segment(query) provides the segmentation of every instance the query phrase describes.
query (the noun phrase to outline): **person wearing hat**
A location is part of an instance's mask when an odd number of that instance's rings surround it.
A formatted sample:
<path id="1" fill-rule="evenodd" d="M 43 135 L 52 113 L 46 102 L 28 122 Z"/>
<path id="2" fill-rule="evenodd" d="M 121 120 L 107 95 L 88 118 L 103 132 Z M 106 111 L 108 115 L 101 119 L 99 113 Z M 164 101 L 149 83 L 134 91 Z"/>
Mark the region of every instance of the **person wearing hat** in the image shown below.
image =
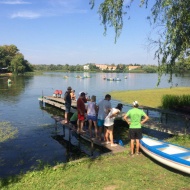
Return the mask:
<path id="1" fill-rule="evenodd" d="M 111 109 L 109 113 L 106 117 L 104 121 L 104 126 L 106 127 L 105 134 L 105 144 L 107 144 L 111 143 L 111 146 L 114 147 L 118 145 L 116 144 L 114 144 L 113 139 L 113 134 L 114 120 L 116 116 L 120 113 L 123 107 L 123 106 L 120 102 L 116 107 Z"/>
<path id="2" fill-rule="evenodd" d="M 70 112 L 71 106 L 71 96 L 70 95 L 72 88 L 69 86 L 67 89 L 67 90 L 64 95 L 65 105 L 65 124 L 68 124 L 69 122 L 68 116 Z"/>
<path id="3" fill-rule="evenodd" d="M 145 123 L 149 118 L 146 113 L 142 110 L 138 108 L 139 106 L 138 102 L 136 101 L 134 101 L 133 104 L 133 108 L 129 110 L 126 114 L 123 119 L 129 124 L 129 131 L 130 147 L 131 155 L 134 155 L 134 142 L 136 146 L 136 154 L 139 155 L 140 140 L 142 137 L 142 130 L 141 125 Z M 144 117 L 143 121 L 142 118 L 142 117 Z"/>

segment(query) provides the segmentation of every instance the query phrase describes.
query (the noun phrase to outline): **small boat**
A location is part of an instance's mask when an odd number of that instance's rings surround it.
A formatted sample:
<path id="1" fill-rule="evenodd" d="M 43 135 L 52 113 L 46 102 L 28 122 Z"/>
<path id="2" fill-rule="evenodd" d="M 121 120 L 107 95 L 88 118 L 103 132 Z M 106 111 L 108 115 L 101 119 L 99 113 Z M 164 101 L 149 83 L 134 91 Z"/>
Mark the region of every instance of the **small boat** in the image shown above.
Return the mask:
<path id="1" fill-rule="evenodd" d="M 119 78 L 114 78 L 114 81 L 121 81 L 121 79 Z"/>
<path id="2" fill-rule="evenodd" d="M 125 76 L 124 79 L 127 79 L 129 77 Z"/>
<path id="3" fill-rule="evenodd" d="M 107 78 L 107 81 L 114 81 L 114 78 Z"/>
<path id="4" fill-rule="evenodd" d="M 67 79 L 69 77 L 67 76 L 63 76 L 64 79 Z"/>
<path id="5" fill-rule="evenodd" d="M 75 76 L 75 78 L 84 79 L 84 77 L 79 75 Z"/>
<path id="6" fill-rule="evenodd" d="M 152 138 L 146 137 L 142 136 L 144 137 L 140 140 L 140 148 L 148 155 L 154 159 L 162 163 L 163 164 L 175 169 L 181 171 L 185 173 L 190 174 L 190 149 L 176 145 L 169 143 L 157 140 Z"/>
<path id="7" fill-rule="evenodd" d="M 85 75 L 84 78 L 91 78 L 91 76 Z"/>

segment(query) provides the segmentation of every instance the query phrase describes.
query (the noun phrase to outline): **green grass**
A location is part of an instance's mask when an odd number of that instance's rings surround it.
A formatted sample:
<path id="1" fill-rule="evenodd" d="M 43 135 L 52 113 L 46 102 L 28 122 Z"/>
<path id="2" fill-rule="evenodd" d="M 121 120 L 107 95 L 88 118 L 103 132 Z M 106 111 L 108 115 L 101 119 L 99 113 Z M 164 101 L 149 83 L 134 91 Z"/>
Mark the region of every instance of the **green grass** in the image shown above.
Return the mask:
<path id="1" fill-rule="evenodd" d="M 190 93 L 190 88 L 186 87 L 174 87 L 176 88 L 172 88 L 158 89 L 159 88 L 154 89 L 142 90 L 124 91 L 114 91 L 110 93 L 112 97 L 112 99 L 115 99 L 120 101 L 125 104 L 132 104 L 132 102 L 136 100 L 138 101 L 140 106 L 146 106 L 154 108 L 160 108 L 162 105 L 162 97 L 167 94 L 180 96 L 183 95 L 189 95 Z"/>
<path id="2" fill-rule="evenodd" d="M 94 160 L 90 159 L 84 159 L 80 161 L 57 165 L 56 167 L 46 167 L 42 170 L 30 172 L 26 174 L 4 180 L 1 180 L 1 184 L 0 186 L 1 190 L 7 189 L 14 190 L 18 189 L 21 190 L 35 190 L 47 189 L 58 190 L 84 189 L 95 190 L 101 190 L 117 189 L 122 190 L 131 189 L 129 190 L 138 189 L 165 189 L 170 190 L 186 189 L 190 188 L 189 177 L 165 168 L 143 155 L 131 157 L 126 152 L 115 155 L 106 156 L 102 156 Z"/>

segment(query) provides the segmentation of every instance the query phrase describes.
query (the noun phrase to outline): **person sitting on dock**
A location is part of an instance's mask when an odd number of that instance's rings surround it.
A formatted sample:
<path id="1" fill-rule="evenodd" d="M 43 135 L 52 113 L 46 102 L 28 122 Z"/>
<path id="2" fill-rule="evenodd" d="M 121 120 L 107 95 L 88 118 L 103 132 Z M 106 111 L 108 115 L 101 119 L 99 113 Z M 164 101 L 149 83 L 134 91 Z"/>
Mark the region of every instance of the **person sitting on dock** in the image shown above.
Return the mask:
<path id="1" fill-rule="evenodd" d="M 111 143 L 112 148 L 113 147 L 118 145 L 114 143 L 113 140 L 113 135 L 114 121 L 115 117 L 120 113 L 123 107 L 123 106 L 120 102 L 116 107 L 111 109 L 111 110 L 107 116 L 104 121 L 104 126 L 106 127 L 105 136 L 105 144 L 107 144 Z"/>
<path id="2" fill-rule="evenodd" d="M 88 101 L 87 108 L 87 119 L 89 123 L 89 132 L 91 139 L 92 137 L 92 122 L 94 125 L 95 131 L 94 129 L 95 134 L 95 138 L 98 138 L 97 127 L 97 111 L 96 100 L 96 96 L 92 95 L 91 97 L 91 101 L 89 103 Z"/>
<path id="3" fill-rule="evenodd" d="M 72 89 L 70 86 L 67 88 L 67 90 L 64 95 L 65 105 L 65 124 L 68 124 L 69 122 L 68 116 L 70 112 L 71 106 L 71 98 L 70 93 Z"/>
<path id="4" fill-rule="evenodd" d="M 104 127 L 104 120 L 108 114 L 111 109 L 111 104 L 110 99 L 111 101 L 111 95 L 107 94 L 104 99 L 99 102 L 97 106 L 98 106 L 98 122 L 97 120 L 98 128 L 99 138 L 100 142 L 102 140 L 101 138 L 102 134 L 102 130 Z M 105 139 L 105 133 L 104 135 L 104 141 Z"/>
<path id="5" fill-rule="evenodd" d="M 129 132 L 130 146 L 131 156 L 135 155 L 134 154 L 134 143 L 136 143 L 136 153 L 138 156 L 139 152 L 140 140 L 142 137 L 142 130 L 141 125 L 145 123 L 149 118 L 146 113 L 142 110 L 138 108 L 139 106 L 138 102 L 136 101 L 134 101 L 133 104 L 133 108 L 129 110 L 126 114 L 123 119 L 129 124 Z M 141 118 L 144 117 L 144 118 L 141 122 Z M 129 119 L 130 117 L 130 121 Z"/>
<path id="6" fill-rule="evenodd" d="M 86 112 L 84 100 L 85 96 L 85 94 L 83 91 L 80 95 L 80 96 L 77 100 L 77 107 L 78 115 L 78 119 L 77 124 L 78 122 L 78 127 L 77 131 L 78 133 L 85 132 L 83 129 L 85 118 L 85 110 Z"/>
<path id="7" fill-rule="evenodd" d="M 78 111 L 74 112 L 70 119 L 70 123 L 76 128 L 77 128 L 77 122 L 78 116 L 78 112 L 76 112 Z"/>
<path id="8" fill-rule="evenodd" d="M 76 101 L 76 99 L 75 90 L 72 90 L 70 94 L 71 95 L 71 99 L 75 101 Z"/>

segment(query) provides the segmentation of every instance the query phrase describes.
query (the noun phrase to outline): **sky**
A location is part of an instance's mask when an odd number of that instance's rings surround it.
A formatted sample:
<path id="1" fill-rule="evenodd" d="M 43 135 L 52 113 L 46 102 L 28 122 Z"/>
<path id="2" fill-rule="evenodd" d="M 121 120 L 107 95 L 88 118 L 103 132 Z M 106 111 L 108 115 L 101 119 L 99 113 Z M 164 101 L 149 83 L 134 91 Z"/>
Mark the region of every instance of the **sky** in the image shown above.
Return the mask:
<path id="1" fill-rule="evenodd" d="M 124 24 L 122 32 L 116 43 L 115 42 L 115 34 L 113 28 L 108 28 L 106 36 L 104 34 L 104 28 L 97 13 L 99 5 L 103 0 L 95 0 L 95 6 L 92 10 L 89 4 L 89 0 L 0 0 L 0 46 L 14 44 L 31 64 L 59 64 L 63 65 L 67 64 L 72 65 L 92 63 L 99 64 L 138 64 L 157 65 L 157 62 L 154 58 L 154 50 L 149 50 L 147 37 L 151 34 L 152 36 L 152 30 L 148 21 L 146 18 L 150 15 L 150 9 L 140 8 L 139 5 L 140 0 L 134 2 L 131 8 L 126 16 L 124 16 Z M 129 2 L 126 0 L 125 5 Z"/>

